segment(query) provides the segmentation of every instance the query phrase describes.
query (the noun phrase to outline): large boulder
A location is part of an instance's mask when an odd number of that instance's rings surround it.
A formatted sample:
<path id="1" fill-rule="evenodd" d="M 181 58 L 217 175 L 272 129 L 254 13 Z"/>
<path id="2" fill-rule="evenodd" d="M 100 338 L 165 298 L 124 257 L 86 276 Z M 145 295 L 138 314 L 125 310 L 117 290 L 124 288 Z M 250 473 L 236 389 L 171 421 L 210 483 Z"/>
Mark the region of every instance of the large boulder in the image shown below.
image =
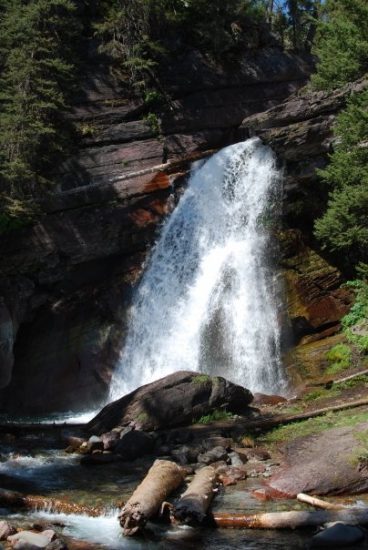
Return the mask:
<path id="1" fill-rule="evenodd" d="M 274 492 L 292 498 L 301 492 L 319 495 L 357 494 L 368 491 L 368 471 L 366 453 L 364 442 L 367 433 L 368 423 L 362 423 L 353 428 L 350 426 L 330 429 L 304 437 L 298 437 L 286 444 L 283 450 L 285 454 L 284 463 L 271 479 L 269 485 Z"/>
<path id="2" fill-rule="evenodd" d="M 146 430 L 153 430 L 191 423 L 195 420 L 219 408 L 224 408 L 231 413 L 245 413 L 253 397 L 250 391 L 221 377 L 214 377 L 189 371 L 179 371 L 152 383 L 143 386 L 118 400 L 111 403 L 103 408 L 100 412 L 88 425 L 89 432 L 101 434 L 119 426 L 131 426 L 137 429 Z"/>

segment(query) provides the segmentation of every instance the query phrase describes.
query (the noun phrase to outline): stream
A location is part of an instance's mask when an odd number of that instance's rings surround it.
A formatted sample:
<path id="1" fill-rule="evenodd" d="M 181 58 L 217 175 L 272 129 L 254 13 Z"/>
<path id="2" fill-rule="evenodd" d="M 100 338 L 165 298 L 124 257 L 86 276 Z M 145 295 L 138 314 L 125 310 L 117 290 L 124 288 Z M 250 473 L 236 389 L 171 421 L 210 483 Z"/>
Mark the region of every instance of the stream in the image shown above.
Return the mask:
<path id="1" fill-rule="evenodd" d="M 1 434 L 0 453 L 0 484 L 2 488 L 20 491 L 25 494 L 41 495 L 48 499 L 56 498 L 73 503 L 104 508 L 105 512 L 97 517 L 89 517 L 85 515 L 57 513 L 46 509 L 29 511 L 0 508 L 0 519 L 6 519 L 18 527 L 28 527 L 33 524 L 50 526 L 64 537 L 87 542 L 90 549 L 107 549 L 111 550 L 132 549 L 210 548 L 214 550 L 223 550 L 239 548 L 258 549 L 304 548 L 306 543 L 310 539 L 311 533 L 243 530 L 227 530 L 208 528 L 197 529 L 185 527 L 175 528 L 157 524 L 150 524 L 148 532 L 144 539 L 129 539 L 122 537 L 117 517 L 118 511 L 117 505 L 126 499 L 145 474 L 153 459 L 147 458 L 128 463 L 121 462 L 95 466 L 80 466 L 80 455 L 66 453 L 64 438 L 68 435 L 79 435 L 80 428 L 65 427 L 43 430 L 41 426 L 39 430 L 26 430 L 16 435 L 11 431 Z M 298 507 L 294 501 L 271 502 L 259 502 L 250 495 L 250 491 L 261 484 L 258 479 L 249 479 L 225 490 L 220 490 L 214 501 L 213 510 L 227 512 L 245 510 L 250 512 L 284 510 Z"/>

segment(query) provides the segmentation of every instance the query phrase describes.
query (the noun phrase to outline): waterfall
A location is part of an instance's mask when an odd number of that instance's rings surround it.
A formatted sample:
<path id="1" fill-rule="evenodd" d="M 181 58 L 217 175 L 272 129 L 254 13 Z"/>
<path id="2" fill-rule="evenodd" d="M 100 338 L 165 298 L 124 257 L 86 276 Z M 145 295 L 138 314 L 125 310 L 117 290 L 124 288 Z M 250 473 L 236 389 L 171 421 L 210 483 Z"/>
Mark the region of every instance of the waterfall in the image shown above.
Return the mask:
<path id="1" fill-rule="evenodd" d="M 111 384 L 111 399 L 115 399 L 142 385 L 178 370 L 193 370 L 223 376 L 252 390 L 271 393 L 282 392 L 285 386 L 280 356 L 280 330 L 278 318 L 278 277 L 269 259 L 274 252 L 274 246 L 267 228 L 279 209 L 281 184 L 274 153 L 256 137 L 243 142 L 227 147 L 193 169 L 189 184 L 178 205 L 163 227 L 137 291 L 130 313 L 130 325 L 123 350 Z"/>

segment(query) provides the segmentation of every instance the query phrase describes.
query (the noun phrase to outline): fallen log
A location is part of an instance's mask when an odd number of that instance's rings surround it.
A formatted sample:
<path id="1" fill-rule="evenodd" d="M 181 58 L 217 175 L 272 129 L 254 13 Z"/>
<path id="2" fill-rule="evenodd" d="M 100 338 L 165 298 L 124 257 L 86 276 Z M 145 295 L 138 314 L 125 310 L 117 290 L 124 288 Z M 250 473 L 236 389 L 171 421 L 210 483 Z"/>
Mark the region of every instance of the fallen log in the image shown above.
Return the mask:
<path id="1" fill-rule="evenodd" d="M 347 509 L 344 505 L 333 503 L 328 502 L 319 498 L 314 497 L 306 494 L 304 493 L 299 493 L 296 497 L 298 501 L 309 504 L 315 507 L 327 510 L 338 510 Z"/>
<path id="2" fill-rule="evenodd" d="M 206 466 L 197 471 L 187 489 L 181 496 L 178 502 L 173 508 L 171 512 L 171 517 L 172 521 L 189 525 L 195 525 L 201 523 L 206 516 L 213 497 L 217 482 L 217 475 L 214 467 L 210 466 Z"/>
<path id="3" fill-rule="evenodd" d="M 130 536 L 135 534 L 143 528 L 149 518 L 153 517 L 158 513 L 163 502 L 170 493 L 180 486 L 184 479 L 184 471 L 176 463 L 165 460 L 156 460 L 144 479 L 134 492 L 119 514 L 119 520 L 125 536 Z"/>
<path id="4" fill-rule="evenodd" d="M 330 385 L 330 387 L 334 384 L 338 384 L 346 382 L 361 376 L 364 376 L 368 374 L 368 369 L 364 369 L 366 370 L 363 370 L 353 374 L 339 379 L 333 380 L 330 381 L 325 384 L 326 386 Z"/>
<path id="5" fill-rule="evenodd" d="M 51 512 L 70 514 L 83 514 L 96 517 L 104 513 L 105 509 L 100 506 L 93 507 L 69 502 L 60 499 L 48 498 L 38 495 L 24 495 L 21 493 L 15 491 L 0 489 L 0 505 L 11 508 L 24 508 L 28 510 L 41 510 L 46 509 Z"/>
<path id="6" fill-rule="evenodd" d="M 256 429 L 267 430 L 279 426 L 320 416 L 330 412 L 336 412 L 368 405 L 368 399 L 367 398 L 347 403 L 336 405 L 292 415 L 282 415 L 253 420 L 249 420 L 243 423 L 248 431 Z M 237 419 L 236 424 L 241 428 L 242 422 Z M 232 424 L 235 424 L 234 420 Z"/>
<path id="7" fill-rule="evenodd" d="M 216 526 L 222 528 L 274 529 L 293 529 L 319 526 L 331 522 L 344 522 L 352 524 L 368 525 L 368 508 L 362 509 L 352 508 L 338 511 L 322 510 L 309 512 L 307 511 L 298 511 L 278 512 L 248 515 L 239 513 L 213 513 L 213 520 Z"/>

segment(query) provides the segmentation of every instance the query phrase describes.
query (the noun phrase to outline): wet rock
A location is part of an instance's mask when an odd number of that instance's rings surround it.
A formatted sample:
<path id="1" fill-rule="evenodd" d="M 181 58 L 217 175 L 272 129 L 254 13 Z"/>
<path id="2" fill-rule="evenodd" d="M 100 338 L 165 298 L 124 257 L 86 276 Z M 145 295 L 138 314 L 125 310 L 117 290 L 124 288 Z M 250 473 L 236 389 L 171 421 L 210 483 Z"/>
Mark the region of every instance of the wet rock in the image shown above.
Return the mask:
<path id="1" fill-rule="evenodd" d="M 226 467 L 217 469 L 219 481 L 225 486 L 236 485 L 238 481 L 245 480 L 247 477 L 247 473 L 244 468 L 240 467 L 228 466 Z"/>
<path id="2" fill-rule="evenodd" d="M 357 526 L 337 522 L 337 523 L 332 524 L 312 538 L 310 545 L 311 548 L 337 548 L 355 545 L 363 541 L 365 537 L 364 531 Z"/>
<path id="3" fill-rule="evenodd" d="M 240 455 L 244 455 L 246 456 L 248 460 L 253 460 L 262 461 L 269 460 L 271 457 L 270 453 L 265 449 L 261 448 L 255 448 L 251 449 L 248 449 L 245 453 L 241 453 L 239 449 L 238 450 L 238 451 Z"/>
<path id="4" fill-rule="evenodd" d="M 171 455 L 181 464 L 184 465 L 190 463 L 195 463 L 197 460 L 197 458 L 200 453 L 202 449 L 196 447 L 182 446 L 178 448 L 171 451 Z"/>
<path id="5" fill-rule="evenodd" d="M 214 436 L 206 438 L 203 442 L 203 445 L 206 450 L 208 450 L 214 447 L 220 446 L 224 448 L 228 451 L 233 447 L 234 441 L 230 438 L 228 438 L 220 436 Z"/>
<path id="6" fill-rule="evenodd" d="M 114 452 L 119 455 L 125 461 L 135 460 L 135 459 L 150 453 L 154 449 L 155 441 L 153 437 L 142 431 L 134 430 L 126 433 L 124 435 L 115 445 Z"/>
<path id="7" fill-rule="evenodd" d="M 356 494 L 368 491 L 368 469 L 364 460 L 360 458 L 362 448 L 359 439 L 359 433 L 365 434 L 368 428 L 368 423 L 360 423 L 353 428 L 347 427 L 330 429 L 304 437 L 298 437 L 287 443 L 281 449 L 284 454 L 283 464 L 274 474 L 268 484 L 272 488 L 286 494 L 293 499 L 299 492 L 320 495 Z"/>
<path id="8" fill-rule="evenodd" d="M 93 451 L 97 450 L 101 450 L 101 452 L 104 448 L 104 445 L 102 439 L 99 437 L 94 435 L 90 437 L 87 443 L 87 447 L 88 451 L 92 453 Z"/>
<path id="9" fill-rule="evenodd" d="M 55 538 L 55 532 L 52 530 L 46 530 L 40 533 L 35 533 L 31 531 L 21 531 L 13 535 L 9 536 L 7 540 L 11 543 L 12 547 L 18 550 L 30 550 L 36 548 L 46 548 L 51 541 Z"/>
<path id="10" fill-rule="evenodd" d="M 231 462 L 231 465 L 237 467 L 242 467 L 244 462 L 241 458 L 239 454 L 236 452 L 230 452 L 228 455 L 229 458 Z"/>
<path id="11" fill-rule="evenodd" d="M 199 454 L 198 457 L 198 462 L 202 463 L 203 464 L 210 464 L 218 461 L 227 460 L 228 456 L 228 455 L 224 447 L 218 446 L 217 446 L 204 453 Z"/>
<path id="12" fill-rule="evenodd" d="M 265 465 L 261 463 L 256 462 L 254 463 L 249 463 L 247 466 L 247 471 L 248 477 L 257 477 L 264 473 L 266 471 L 266 467 Z"/>
<path id="13" fill-rule="evenodd" d="M 248 390 L 221 377 L 211 377 L 207 375 L 188 371 L 179 371 L 159 380 L 141 387 L 127 395 L 103 408 L 101 412 L 87 425 L 90 432 L 95 433 L 103 433 L 110 430 L 118 425 L 123 426 L 128 425 L 140 429 L 150 431 L 182 424 L 190 424 L 196 419 L 214 410 L 225 406 L 230 413 L 246 413 L 253 396 Z"/>
<path id="14" fill-rule="evenodd" d="M 66 438 L 66 442 L 68 446 L 69 449 L 70 447 L 73 451 L 77 451 L 85 442 L 86 441 L 82 438 L 73 436 L 69 436 Z"/>
<path id="15" fill-rule="evenodd" d="M 243 464 L 247 462 L 248 460 L 248 455 L 249 449 L 246 448 L 234 447 L 233 450 L 238 456 L 240 460 L 241 460 Z"/>
<path id="16" fill-rule="evenodd" d="M 16 529 L 8 522 L 4 520 L 3 520 L 1 521 L 0 522 L 0 540 L 5 540 L 10 536 L 16 533 Z"/>
<path id="17" fill-rule="evenodd" d="M 112 432 L 107 432 L 103 434 L 102 433 L 101 439 L 103 443 L 103 447 L 105 451 L 110 451 L 114 450 L 115 447 L 117 442 L 120 438 L 120 433 L 117 431 L 110 431 Z"/>

